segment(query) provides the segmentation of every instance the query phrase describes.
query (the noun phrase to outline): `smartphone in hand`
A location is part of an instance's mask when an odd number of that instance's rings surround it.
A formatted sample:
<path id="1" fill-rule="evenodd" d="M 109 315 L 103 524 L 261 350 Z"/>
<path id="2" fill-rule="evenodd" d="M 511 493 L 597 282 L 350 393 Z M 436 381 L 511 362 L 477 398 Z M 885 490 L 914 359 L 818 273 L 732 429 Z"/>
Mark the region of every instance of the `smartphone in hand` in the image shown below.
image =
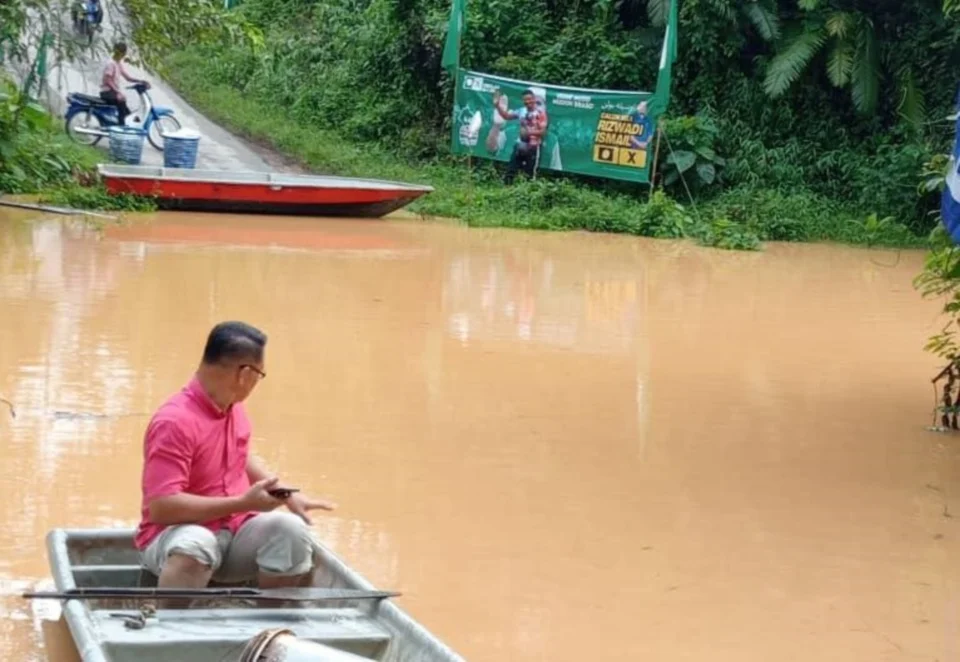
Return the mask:
<path id="1" fill-rule="evenodd" d="M 299 492 L 299 489 L 295 488 L 276 488 L 274 489 L 268 490 L 268 494 L 273 497 L 281 500 L 285 500 L 289 498 L 294 493 Z"/>

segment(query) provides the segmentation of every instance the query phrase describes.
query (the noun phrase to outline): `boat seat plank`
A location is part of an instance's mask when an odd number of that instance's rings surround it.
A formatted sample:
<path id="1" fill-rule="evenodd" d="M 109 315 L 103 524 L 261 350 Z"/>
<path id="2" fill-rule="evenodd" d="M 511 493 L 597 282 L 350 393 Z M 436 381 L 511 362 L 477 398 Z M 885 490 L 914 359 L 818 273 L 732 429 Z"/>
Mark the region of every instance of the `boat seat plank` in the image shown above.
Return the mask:
<path id="1" fill-rule="evenodd" d="M 130 587 L 153 588 L 158 586 L 158 577 L 147 569 L 139 565 L 127 564 L 96 564 L 92 565 L 72 565 L 71 570 L 77 588 L 96 587 Z M 211 581 L 209 587 L 230 586 L 244 585 L 240 583 L 225 584 L 221 582 Z"/>
<path id="2" fill-rule="evenodd" d="M 249 641 L 266 629 L 285 628 L 292 630 L 298 638 L 320 643 L 362 657 L 378 659 L 389 645 L 391 637 L 388 631 L 367 615 L 354 608 L 326 609 L 296 609 L 263 608 L 259 609 L 223 609 L 161 610 L 156 621 L 139 630 L 127 628 L 117 614 L 135 615 L 134 611 L 95 610 L 92 614 L 98 637 L 105 648 L 116 654 L 109 659 L 152 660 L 155 653 L 162 650 L 164 656 L 181 655 L 186 651 L 201 651 L 210 656 L 204 659 L 217 659 L 231 650 L 239 650 Z"/>

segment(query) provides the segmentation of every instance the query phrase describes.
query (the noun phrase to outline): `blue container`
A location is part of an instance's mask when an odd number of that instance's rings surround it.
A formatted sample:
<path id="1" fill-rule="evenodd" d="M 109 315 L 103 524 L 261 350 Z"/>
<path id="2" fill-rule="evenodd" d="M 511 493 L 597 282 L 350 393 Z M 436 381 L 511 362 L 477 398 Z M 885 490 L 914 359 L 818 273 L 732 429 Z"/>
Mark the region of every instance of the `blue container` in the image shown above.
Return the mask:
<path id="1" fill-rule="evenodd" d="M 135 165 L 140 165 L 144 141 L 146 134 L 142 129 L 131 127 L 117 127 L 109 127 L 109 150 L 111 158 L 114 162 Z"/>
<path id="2" fill-rule="evenodd" d="M 182 129 L 176 132 L 164 135 L 164 167 L 193 169 L 196 164 L 200 135 L 192 131 Z"/>

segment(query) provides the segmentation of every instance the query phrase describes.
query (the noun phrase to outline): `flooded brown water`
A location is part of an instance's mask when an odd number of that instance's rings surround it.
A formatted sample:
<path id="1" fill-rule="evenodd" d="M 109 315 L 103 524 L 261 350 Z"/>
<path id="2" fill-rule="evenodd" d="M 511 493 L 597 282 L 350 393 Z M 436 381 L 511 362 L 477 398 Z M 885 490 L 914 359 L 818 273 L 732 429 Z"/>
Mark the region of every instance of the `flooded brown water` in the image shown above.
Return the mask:
<path id="1" fill-rule="evenodd" d="M 39 625 L 15 592 L 48 575 L 42 536 L 52 527 L 133 525 L 137 514 L 142 432 L 149 412 L 190 377 L 210 325 L 234 317 L 260 325 L 270 334 L 266 379 L 250 401 L 255 446 L 289 483 L 336 500 L 341 508 L 315 525 L 322 539 L 378 585 L 403 591 L 402 606 L 470 660 L 859 661 L 960 660 L 960 438 L 928 432 L 933 404 L 929 380 L 937 366 L 920 348 L 937 323 L 935 302 L 922 302 L 909 284 L 923 257 L 828 246 L 772 246 L 754 255 L 625 237 L 468 229 L 429 223 L 169 215 L 100 234 L 81 225 L 0 212 L 0 393 L 17 405 L 15 420 L 0 407 L 0 576 L 5 591 L 0 636 L 7 659 L 44 659 Z"/>

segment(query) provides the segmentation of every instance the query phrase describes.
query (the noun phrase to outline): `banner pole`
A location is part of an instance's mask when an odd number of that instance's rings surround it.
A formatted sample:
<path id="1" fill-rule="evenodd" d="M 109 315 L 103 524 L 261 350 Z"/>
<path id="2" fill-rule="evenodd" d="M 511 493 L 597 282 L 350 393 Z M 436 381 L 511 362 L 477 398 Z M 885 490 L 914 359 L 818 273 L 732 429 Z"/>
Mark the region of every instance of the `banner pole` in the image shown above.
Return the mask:
<path id="1" fill-rule="evenodd" d="M 656 183 L 659 152 L 662 130 L 662 121 L 658 119 L 656 140 L 655 145 L 655 152 L 651 170 L 650 193 L 649 197 L 651 198 L 656 185 Z"/>
<path id="2" fill-rule="evenodd" d="M 473 204 L 474 184 L 472 162 L 472 152 L 468 156 L 468 169 L 467 173 L 468 177 L 468 204 L 471 205 Z"/>

